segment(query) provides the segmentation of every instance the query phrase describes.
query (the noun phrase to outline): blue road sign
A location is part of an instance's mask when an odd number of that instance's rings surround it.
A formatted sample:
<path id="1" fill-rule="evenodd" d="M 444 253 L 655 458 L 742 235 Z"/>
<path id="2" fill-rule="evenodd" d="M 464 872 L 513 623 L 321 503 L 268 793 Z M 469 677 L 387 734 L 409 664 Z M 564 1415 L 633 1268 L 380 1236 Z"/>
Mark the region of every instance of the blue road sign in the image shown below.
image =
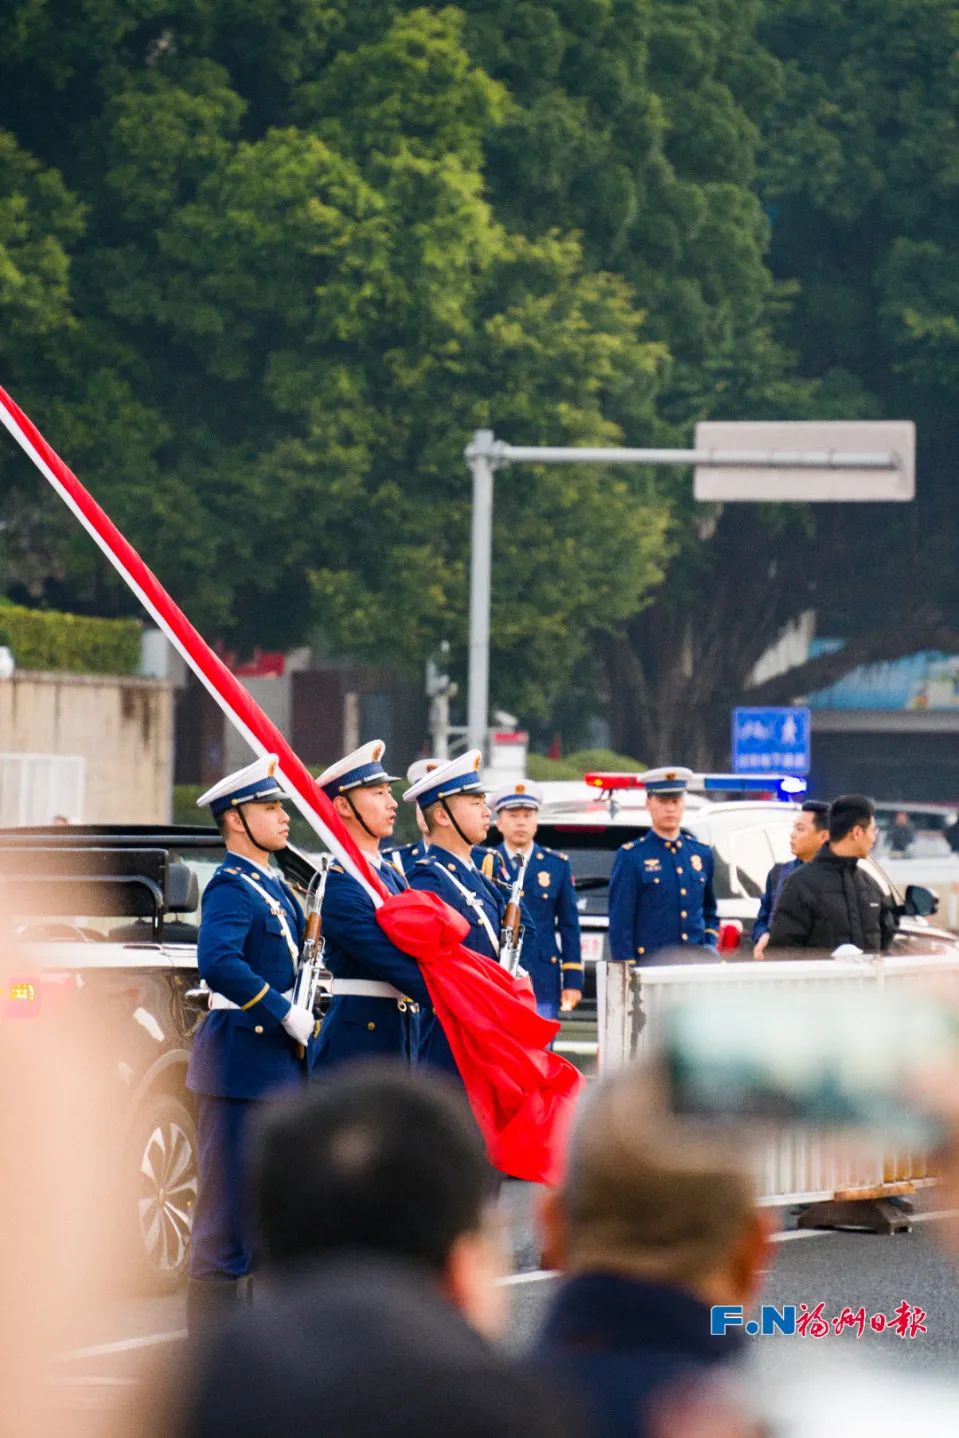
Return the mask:
<path id="1" fill-rule="evenodd" d="M 804 707 L 764 708 L 735 708 L 732 718 L 732 767 L 736 773 L 753 774 L 768 772 L 784 772 L 799 775 L 808 775 L 811 764 L 811 727 L 810 710 Z"/>

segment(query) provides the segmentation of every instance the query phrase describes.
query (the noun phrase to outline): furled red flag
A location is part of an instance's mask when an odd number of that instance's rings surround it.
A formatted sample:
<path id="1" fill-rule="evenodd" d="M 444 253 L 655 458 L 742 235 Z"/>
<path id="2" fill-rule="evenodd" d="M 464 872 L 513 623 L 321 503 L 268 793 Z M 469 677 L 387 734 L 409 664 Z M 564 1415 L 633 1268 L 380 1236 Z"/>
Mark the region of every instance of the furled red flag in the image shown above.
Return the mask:
<path id="1" fill-rule="evenodd" d="M 420 963 L 430 996 L 448 1038 L 493 1164 L 502 1171 L 531 1181 L 555 1182 L 561 1173 L 566 1128 L 583 1078 L 569 1062 L 546 1049 L 560 1025 L 537 1016 L 528 983 L 512 978 L 498 965 L 462 946 L 468 928 L 460 917 L 433 894 L 409 892 L 390 896 L 349 835 L 330 802 L 274 724 L 201 637 L 123 535 L 1 386 L 0 420 L 83 525 L 256 754 L 277 753 L 280 778 L 295 805 L 331 851 L 371 897 L 381 926 L 393 942 Z"/>

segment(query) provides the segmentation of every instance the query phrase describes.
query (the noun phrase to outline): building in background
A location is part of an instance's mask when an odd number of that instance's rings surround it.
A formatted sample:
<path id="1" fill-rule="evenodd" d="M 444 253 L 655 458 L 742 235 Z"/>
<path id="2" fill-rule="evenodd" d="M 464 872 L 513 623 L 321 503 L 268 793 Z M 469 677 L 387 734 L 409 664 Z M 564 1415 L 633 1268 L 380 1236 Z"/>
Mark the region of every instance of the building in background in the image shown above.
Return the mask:
<path id="1" fill-rule="evenodd" d="M 395 764 L 404 765 L 425 751 L 428 728 L 428 701 L 420 680 L 393 667 L 361 664 L 347 660 L 317 659 L 310 649 L 301 649 L 289 654 L 258 653 L 249 663 L 231 663 L 232 670 L 309 767 L 323 768 L 337 755 L 357 747 L 365 738 L 382 737 Z M 207 692 L 192 675 L 184 674 L 176 692 L 175 723 L 175 783 L 203 786 L 249 761 L 248 745 L 233 730 Z"/>
<path id="2" fill-rule="evenodd" d="M 173 686 L 168 681 L 131 675 L 92 675 L 21 670 L 0 683 L 0 825 L 48 824 L 61 817 L 69 822 L 166 822 L 170 816 L 173 769 Z"/>
<path id="3" fill-rule="evenodd" d="M 892 662 L 861 666 L 836 683 L 807 697 L 813 724 L 813 775 L 819 792 L 867 792 L 885 800 L 959 802 L 959 657 L 926 650 Z M 827 647 L 822 642 L 811 647 L 810 658 Z"/>

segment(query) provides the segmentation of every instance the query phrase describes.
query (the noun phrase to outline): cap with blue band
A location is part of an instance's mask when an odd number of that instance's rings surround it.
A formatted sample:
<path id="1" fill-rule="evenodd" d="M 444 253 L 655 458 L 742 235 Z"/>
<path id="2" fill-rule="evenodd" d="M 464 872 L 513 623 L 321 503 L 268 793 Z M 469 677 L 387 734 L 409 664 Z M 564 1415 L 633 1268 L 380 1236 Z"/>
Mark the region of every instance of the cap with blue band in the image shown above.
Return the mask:
<path id="1" fill-rule="evenodd" d="M 525 779 L 503 787 L 495 792 L 492 799 L 492 806 L 497 813 L 505 810 L 517 808 L 532 808 L 538 810 L 542 803 L 543 796 L 541 787 L 533 781 Z"/>
<path id="2" fill-rule="evenodd" d="M 396 782 L 398 777 L 388 774 L 381 762 L 386 747 L 382 740 L 376 739 L 365 744 L 328 767 L 316 778 L 316 783 L 331 799 L 357 788 Z"/>
<path id="3" fill-rule="evenodd" d="M 417 803 L 424 810 L 432 804 L 459 794 L 476 793 L 485 793 L 486 787 L 480 773 L 482 758 L 481 750 L 469 750 L 462 755 L 426 773 L 403 794 L 404 801 Z"/>
<path id="4" fill-rule="evenodd" d="M 283 799 L 287 796 L 275 776 L 279 756 L 272 754 L 263 757 L 219 781 L 197 800 L 197 807 L 209 806 L 214 817 L 218 817 L 228 810 L 244 804 L 271 802 Z"/>

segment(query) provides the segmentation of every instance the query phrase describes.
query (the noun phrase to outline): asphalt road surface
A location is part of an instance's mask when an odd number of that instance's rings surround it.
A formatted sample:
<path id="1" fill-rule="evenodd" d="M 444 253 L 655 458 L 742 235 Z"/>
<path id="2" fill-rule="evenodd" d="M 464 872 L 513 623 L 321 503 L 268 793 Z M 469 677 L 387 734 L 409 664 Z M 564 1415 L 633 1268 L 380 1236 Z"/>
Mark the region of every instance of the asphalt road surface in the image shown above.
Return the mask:
<path id="1" fill-rule="evenodd" d="M 817 1339 L 811 1327 L 805 1336 L 750 1339 L 757 1372 L 776 1388 L 802 1374 L 813 1353 L 817 1363 L 824 1354 L 844 1367 L 872 1362 L 877 1373 L 914 1374 L 952 1380 L 959 1337 L 959 1267 L 944 1255 L 935 1238 L 946 1220 L 935 1208 L 935 1190 L 930 1190 L 916 1216 L 912 1232 L 883 1237 L 865 1233 L 799 1232 L 786 1214 L 775 1240 L 763 1300 L 779 1307 L 789 1304 L 820 1310 L 824 1322 L 863 1308 L 867 1327 L 861 1340 L 852 1326 Z M 104 1414 L 135 1416 L 143 1376 L 157 1356 L 173 1357 L 184 1335 L 184 1299 L 182 1294 L 169 1298 L 116 1298 L 92 1304 L 86 1319 L 83 1345 L 59 1357 L 54 1369 L 67 1407 L 88 1413 L 91 1438 Z M 500 1202 L 513 1253 L 513 1272 L 507 1280 L 511 1303 L 510 1347 L 517 1352 L 531 1340 L 558 1279 L 540 1269 L 533 1219 L 534 1193 L 532 1186 L 512 1181 L 505 1183 Z M 878 1334 L 868 1321 L 879 1313 L 891 1320 L 905 1303 L 911 1323 L 920 1322 L 926 1331 L 900 1337 L 889 1324 Z"/>

